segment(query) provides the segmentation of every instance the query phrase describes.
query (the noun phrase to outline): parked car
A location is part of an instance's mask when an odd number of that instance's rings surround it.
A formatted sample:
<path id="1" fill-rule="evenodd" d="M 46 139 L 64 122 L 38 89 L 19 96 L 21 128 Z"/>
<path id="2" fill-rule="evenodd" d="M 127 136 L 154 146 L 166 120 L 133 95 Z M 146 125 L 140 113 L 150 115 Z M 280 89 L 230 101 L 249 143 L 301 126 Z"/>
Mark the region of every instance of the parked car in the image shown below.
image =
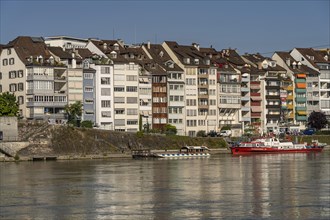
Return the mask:
<path id="1" fill-rule="evenodd" d="M 316 130 L 313 128 L 307 128 L 309 129 L 305 129 L 303 132 L 304 135 L 311 135 L 315 134 Z"/>
<path id="2" fill-rule="evenodd" d="M 222 130 L 221 132 L 220 130 L 219 136 L 226 137 L 232 136 L 231 135 L 231 130 Z"/>

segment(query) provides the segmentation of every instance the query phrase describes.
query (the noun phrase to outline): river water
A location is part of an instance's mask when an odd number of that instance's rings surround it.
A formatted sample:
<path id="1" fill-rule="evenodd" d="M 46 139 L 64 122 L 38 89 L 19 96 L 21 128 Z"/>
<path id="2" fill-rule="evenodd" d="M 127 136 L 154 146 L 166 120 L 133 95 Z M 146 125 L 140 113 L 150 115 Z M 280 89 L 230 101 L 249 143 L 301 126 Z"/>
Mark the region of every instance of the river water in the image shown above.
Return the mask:
<path id="1" fill-rule="evenodd" d="M 133 219 L 330 219 L 330 151 L 320 153 L 304 154 L 283 154 L 240 156 L 233 156 L 229 154 L 221 154 L 202 159 L 153 159 L 143 160 L 121 159 L 35 162 L 0 163 L 1 175 L 1 182 L 0 219 Z"/>

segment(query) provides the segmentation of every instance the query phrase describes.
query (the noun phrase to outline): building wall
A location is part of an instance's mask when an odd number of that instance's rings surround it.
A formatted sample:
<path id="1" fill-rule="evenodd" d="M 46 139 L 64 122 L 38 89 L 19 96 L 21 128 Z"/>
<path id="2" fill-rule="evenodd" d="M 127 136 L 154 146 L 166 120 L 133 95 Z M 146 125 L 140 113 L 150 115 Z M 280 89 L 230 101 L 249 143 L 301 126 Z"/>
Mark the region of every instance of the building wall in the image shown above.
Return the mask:
<path id="1" fill-rule="evenodd" d="M 2 131 L 2 140 L 5 141 L 17 141 L 18 139 L 18 130 L 17 117 L 0 117 L 0 134 Z"/>
<path id="2" fill-rule="evenodd" d="M 112 110 L 113 102 L 113 97 L 112 93 L 113 89 L 113 66 L 109 65 L 95 65 L 91 67 L 96 70 L 95 79 L 95 93 L 96 97 L 95 101 L 96 107 L 96 124 L 99 128 L 108 130 L 112 130 L 114 122 L 113 115 L 113 108 Z"/>
<path id="3" fill-rule="evenodd" d="M 26 93 L 27 87 L 25 79 L 26 79 L 26 71 L 25 64 L 21 61 L 16 52 L 14 48 L 10 48 L 6 49 L 3 49 L 0 56 L 0 63 L 1 61 L 0 70 L 1 74 L 0 79 L 0 83 L 1 87 L 0 92 L 6 92 L 8 91 L 13 93 L 17 98 L 19 102 L 19 106 L 20 116 L 26 118 L 27 114 L 26 107 Z M 10 64 L 9 59 L 12 59 L 14 62 L 14 64 Z M 7 60 L 7 65 L 4 65 L 4 60 Z M 13 85 L 16 85 L 16 90 L 13 90 Z M 12 85 L 12 89 L 10 89 L 10 85 Z"/>

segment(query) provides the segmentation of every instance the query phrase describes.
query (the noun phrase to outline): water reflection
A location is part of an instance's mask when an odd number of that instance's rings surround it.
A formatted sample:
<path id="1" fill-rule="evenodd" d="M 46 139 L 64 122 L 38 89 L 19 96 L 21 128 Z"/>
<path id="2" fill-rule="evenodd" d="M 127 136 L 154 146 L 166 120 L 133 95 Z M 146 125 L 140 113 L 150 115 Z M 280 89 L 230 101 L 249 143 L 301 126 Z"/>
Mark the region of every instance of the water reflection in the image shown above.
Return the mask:
<path id="1" fill-rule="evenodd" d="M 329 153 L 325 152 L 321 154 L 295 154 L 242 156 L 220 155 L 208 158 L 175 160 L 114 160 L 75 161 L 8 163 L 0 163 L 1 175 L 1 219 L 113 219 L 183 219 L 187 218 L 204 219 L 330 219 L 330 170 Z"/>

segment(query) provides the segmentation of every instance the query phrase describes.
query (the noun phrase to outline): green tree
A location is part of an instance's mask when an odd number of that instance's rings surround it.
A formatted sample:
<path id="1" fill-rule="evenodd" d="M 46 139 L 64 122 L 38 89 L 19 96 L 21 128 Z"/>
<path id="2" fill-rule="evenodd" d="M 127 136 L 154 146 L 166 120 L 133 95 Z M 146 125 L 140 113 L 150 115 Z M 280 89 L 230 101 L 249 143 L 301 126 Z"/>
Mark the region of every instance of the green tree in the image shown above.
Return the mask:
<path id="1" fill-rule="evenodd" d="M 176 126 L 170 124 L 166 124 L 164 130 L 165 128 L 165 134 L 168 135 L 176 135 L 177 131 L 177 130 Z"/>
<path id="2" fill-rule="evenodd" d="M 3 116 L 18 116 L 19 110 L 19 104 L 17 100 L 16 102 L 16 97 L 14 94 L 7 92 L 3 92 L 5 93 L 0 94 L 0 117 Z"/>
<path id="3" fill-rule="evenodd" d="M 319 130 L 323 128 L 327 125 L 328 121 L 327 122 L 326 116 L 324 112 L 316 112 L 314 111 L 309 115 L 308 120 L 308 126 L 317 130 Z"/>
<path id="4" fill-rule="evenodd" d="M 80 127 L 80 122 L 82 114 L 82 108 L 83 106 L 81 102 L 79 101 L 76 102 L 72 104 L 68 105 L 65 106 L 65 110 L 68 116 L 68 123 L 69 123 L 75 126 Z"/>

